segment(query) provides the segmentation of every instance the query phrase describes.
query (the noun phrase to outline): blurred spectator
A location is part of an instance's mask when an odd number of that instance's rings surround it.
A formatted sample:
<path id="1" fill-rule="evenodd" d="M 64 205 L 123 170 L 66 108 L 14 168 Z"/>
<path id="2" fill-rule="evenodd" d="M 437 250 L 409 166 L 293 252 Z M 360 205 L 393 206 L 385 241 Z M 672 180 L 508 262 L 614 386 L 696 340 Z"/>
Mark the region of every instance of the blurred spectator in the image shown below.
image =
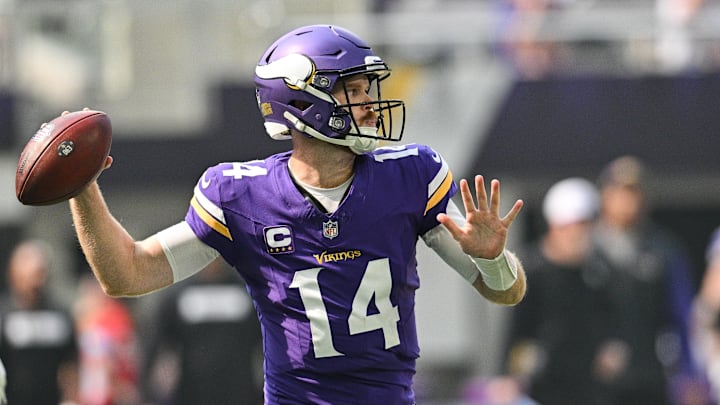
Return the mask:
<path id="1" fill-rule="evenodd" d="M 611 308 L 607 290 L 610 279 L 609 269 L 596 260 L 591 249 L 591 233 L 599 203 L 598 191 L 592 182 L 581 178 L 568 178 L 554 184 L 547 192 L 543 201 L 543 215 L 547 225 L 547 231 L 522 254 L 529 284 L 526 299 L 515 308 L 511 325 L 510 340 L 511 344 L 508 356 L 508 373 L 521 381 L 531 398 L 543 404 L 553 405 L 597 404 L 602 402 L 597 390 L 598 374 L 608 375 L 613 372 L 610 362 L 598 360 L 610 358 L 607 354 L 614 346 L 609 338 L 612 328 Z"/>
<path id="2" fill-rule="evenodd" d="M 249 404 L 263 404 L 262 383 L 262 343 L 259 323 L 250 297 L 235 270 L 221 262 L 216 262 L 224 265 L 212 265 L 181 284 L 169 288 L 161 303 L 156 318 L 157 335 L 149 345 L 147 356 L 148 382 L 148 397 L 160 404 Z"/>
<path id="3" fill-rule="evenodd" d="M 693 315 L 691 325 L 691 334 L 693 346 L 693 353 L 701 366 L 709 384 L 711 392 L 711 399 L 717 403 L 720 399 L 720 227 L 718 227 L 711 236 L 707 249 L 706 260 L 706 268 L 700 288 L 693 304 Z"/>
<path id="4" fill-rule="evenodd" d="M 624 343 L 615 364 L 621 369 L 616 377 L 607 381 L 607 392 L 613 404 L 652 405 L 666 404 L 671 401 L 684 404 L 693 393 L 684 388 L 690 386 L 686 382 L 693 379 L 697 371 L 690 356 L 687 332 L 689 311 L 693 292 L 689 260 L 679 240 L 650 220 L 644 191 L 645 169 L 641 160 L 631 156 L 622 156 L 610 162 L 600 175 L 601 204 L 600 215 L 593 235 L 594 245 L 600 257 L 613 271 L 610 290 L 617 317 L 617 336 Z"/>
<path id="5" fill-rule="evenodd" d="M 79 397 L 82 405 L 134 405 L 140 403 L 138 384 L 139 360 L 137 356 L 134 323 L 130 311 L 120 300 L 109 297 L 102 290 L 98 282 L 89 274 L 81 279 L 75 307 L 75 314 L 79 346 Z"/>
<path id="6" fill-rule="evenodd" d="M 658 21 L 658 29 L 655 50 L 657 61 L 661 69 L 673 73 L 687 69 L 698 62 L 698 51 L 693 41 L 691 30 L 691 23 L 701 10 L 704 0 L 655 0 L 655 10 Z"/>
<path id="7" fill-rule="evenodd" d="M 7 396 L 9 404 L 56 405 L 60 403 L 75 403 L 77 399 L 77 355 L 73 321 L 70 312 L 52 302 L 47 292 L 47 279 L 51 261 L 50 251 L 44 242 L 37 240 L 27 240 L 16 246 L 9 259 L 7 271 L 9 292 L 3 296 L 0 305 L 0 354 L 7 371 Z"/>
<path id="8" fill-rule="evenodd" d="M 548 12 L 565 7 L 565 2 L 554 0 L 499 0 L 500 18 L 496 43 L 496 48 L 498 52 L 510 65 L 520 78 L 532 80 L 541 79 L 553 73 L 556 67 L 566 59 L 568 50 L 564 44 L 543 38 L 542 32 L 545 26 Z"/>

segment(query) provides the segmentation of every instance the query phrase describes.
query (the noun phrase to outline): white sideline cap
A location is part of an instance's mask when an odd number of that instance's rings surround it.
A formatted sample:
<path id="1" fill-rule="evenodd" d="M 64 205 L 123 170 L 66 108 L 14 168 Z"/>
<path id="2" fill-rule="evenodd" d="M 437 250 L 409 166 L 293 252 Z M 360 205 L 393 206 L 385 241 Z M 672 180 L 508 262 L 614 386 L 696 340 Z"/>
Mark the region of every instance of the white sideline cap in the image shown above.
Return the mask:
<path id="1" fill-rule="evenodd" d="M 545 196 L 543 203 L 543 215 L 548 224 L 559 225 L 565 225 L 573 223 L 593 220 L 597 213 L 599 205 L 599 196 L 596 186 L 591 182 L 583 178 L 575 177 L 571 177 L 560 181 L 551 186 Z"/>

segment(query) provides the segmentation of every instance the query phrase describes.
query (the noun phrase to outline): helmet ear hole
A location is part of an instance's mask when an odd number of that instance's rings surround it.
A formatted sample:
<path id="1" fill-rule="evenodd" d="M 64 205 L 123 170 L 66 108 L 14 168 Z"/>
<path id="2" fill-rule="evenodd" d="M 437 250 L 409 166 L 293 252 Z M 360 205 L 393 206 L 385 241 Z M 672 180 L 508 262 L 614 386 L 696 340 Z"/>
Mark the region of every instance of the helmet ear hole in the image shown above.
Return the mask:
<path id="1" fill-rule="evenodd" d="M 310 102 L 301 100 L 293 100 L 288 103 L 288 104 L 293 107 L 301 111 L 304 111 L 311 107 L 312 105 Z"/>

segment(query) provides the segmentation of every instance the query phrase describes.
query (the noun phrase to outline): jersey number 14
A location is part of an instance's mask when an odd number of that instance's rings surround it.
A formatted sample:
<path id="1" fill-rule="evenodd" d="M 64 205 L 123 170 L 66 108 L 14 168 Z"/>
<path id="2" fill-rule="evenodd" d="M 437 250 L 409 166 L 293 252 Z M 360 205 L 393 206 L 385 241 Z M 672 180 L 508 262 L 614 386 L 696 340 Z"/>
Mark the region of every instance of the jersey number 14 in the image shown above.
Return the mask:
<path id="1" fill-rule="evenodd" d="M 351 312 L 347 321 L 350 335 L 377 330 L 382 330 L 386 349 L 399 345 L 400 342 L 397 325 L 399 314 L 397 306 L 393 306 L 390 300 L 390 293 L 392 286 L 392 281 L 388 259 L 378 259 L 369 262 L 353 300 Z M 332 332 L 326 308 L 321 294 L 318 276 L 322 268 L 318 267 L 296 272 L 290 287 L 298 289 L 309 320 L 315 357 L 320 358 L 344 355 L 334 347 Z M 374 296 L 377 313 L 368 314 L 368 308 Z"/>

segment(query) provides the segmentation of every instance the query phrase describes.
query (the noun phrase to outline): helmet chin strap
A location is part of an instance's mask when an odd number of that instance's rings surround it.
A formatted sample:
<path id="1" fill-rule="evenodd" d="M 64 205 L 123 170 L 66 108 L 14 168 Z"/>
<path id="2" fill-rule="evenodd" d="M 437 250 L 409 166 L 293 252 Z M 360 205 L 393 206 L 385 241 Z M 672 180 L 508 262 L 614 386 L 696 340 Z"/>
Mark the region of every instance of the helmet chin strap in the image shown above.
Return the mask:
<path id="1" fill-rule="evenodd" d="M 348 140 L 354 140 L 354 145 L 350 146 L 349 147 L 353 153 L 360 155 L 366 153 L 371 152 L 377 148 L 379 142 L 378 139 L 365 137 L 360 137 L 351 135 L 347 135 L 345 138 Z M 368 135 L 377 136 L 377 129 L 373 127 L 359 127 L 360 133 L 364 135 Z"/>
<path id="2" fill-rule="evenodd" d="M 286 111 L 283 115 L 287 120 L 291 122 L 294 128 L 315 138 L 333 144 L 348 147 L 354 153 L 360 155 L 375 150 L 378 144 L 378 139 L 348 135 L 343 139 L 330 138 L 304 123 L 298 118 L 291 113 Z M 373 127 L 359 127 L 361 135 L 375 136 L 377 133 L 377 129 Z"/>

